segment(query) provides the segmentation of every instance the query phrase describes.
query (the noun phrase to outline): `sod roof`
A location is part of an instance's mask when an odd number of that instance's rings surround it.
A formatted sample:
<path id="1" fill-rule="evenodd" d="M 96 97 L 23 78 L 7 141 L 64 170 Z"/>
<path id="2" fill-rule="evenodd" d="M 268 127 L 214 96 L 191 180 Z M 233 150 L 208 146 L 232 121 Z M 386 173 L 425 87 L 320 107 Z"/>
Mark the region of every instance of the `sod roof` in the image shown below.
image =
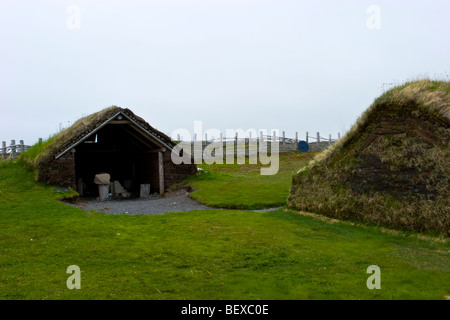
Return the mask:
<path id="1" fill-rule="evenodd" d="M 384 93 L 363 113 L 346 135 L 325 151 L 317 155 L 313 161 L 294 176 L 288 203 L 290 208 L 321 213 L 330 216 L 347 219 L 356 219 L 396 228 L 403 228 L 419 231 L 430 231 L 449 234 L 450 224 L 450 82 L 444 81 L 420 80 L 406 83 Z"/>
<path id="2" fill-rule="evenodd" d="M 171 150 L 176 145 L 169 137 L 148 124 L 145 120 L 135 114 L 130 110 L 126 108 L 122 108 L 115 106 L 111 106 L 100 111 L 79 119 L 71 126 L 52 136 L 41 144 L 37 144 L 25 153 L 22 159 L 26 164 L 34 168 L 42 166 L 67 152 L 72 148 L 92 135 L 102 127 L 115 118 L 120 115 L 131 121 L 150 136 L 161 145 Z"/>

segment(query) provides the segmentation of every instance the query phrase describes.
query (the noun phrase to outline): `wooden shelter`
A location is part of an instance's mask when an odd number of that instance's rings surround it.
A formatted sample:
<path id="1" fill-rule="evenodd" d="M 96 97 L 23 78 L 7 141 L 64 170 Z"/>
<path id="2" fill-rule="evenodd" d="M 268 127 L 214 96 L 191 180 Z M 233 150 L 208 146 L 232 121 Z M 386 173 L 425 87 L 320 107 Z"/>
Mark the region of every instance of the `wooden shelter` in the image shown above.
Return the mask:
<path id="1" fill-rule="evenodd" d="M 130 194 L 138 194 L 141 184 L 150 185 L 151 193 L 157 192 L 161 194 L 170 186 L 197 172 L 196 164 L 185 164 L 175 165 L 171 159 L 171 151 L 176 144 L 168 136 L 152 127 L 141 118 L 137 116 L 130 110 L 113 106 L 79 120 L 71 127 L 50 139 L 49 144 L 38 161 L 37 179 L 44 182 L 76 189 L 81 195 L 88 196 L 98 195 L 98 189 L 94 182 L 95 175 L 99 173 L 108 173 L 111 177 L 111 181 L 118 181 Z"/>

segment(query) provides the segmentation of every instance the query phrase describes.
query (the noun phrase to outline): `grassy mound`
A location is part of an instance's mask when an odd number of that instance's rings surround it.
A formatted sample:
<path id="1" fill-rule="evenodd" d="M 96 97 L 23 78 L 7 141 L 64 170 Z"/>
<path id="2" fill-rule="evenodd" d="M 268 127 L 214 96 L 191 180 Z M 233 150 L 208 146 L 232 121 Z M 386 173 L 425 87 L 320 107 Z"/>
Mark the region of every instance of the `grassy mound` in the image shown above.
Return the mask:
<path id="1" fill-rule="evenodd" d="M 396 87 L 380 96 L 362 115 L 351 129 L 341 140 L 319 155 L 307 166 L 301 169 L 293 179 L 288 202 L 290 208 L 321 213 L 332 217 L 356 219 L 395 228 L 402 228 L 421 232 L 430 231 L 448 235 L 450 227 L 450 97 L 450 82 L 419 80 Z"/>

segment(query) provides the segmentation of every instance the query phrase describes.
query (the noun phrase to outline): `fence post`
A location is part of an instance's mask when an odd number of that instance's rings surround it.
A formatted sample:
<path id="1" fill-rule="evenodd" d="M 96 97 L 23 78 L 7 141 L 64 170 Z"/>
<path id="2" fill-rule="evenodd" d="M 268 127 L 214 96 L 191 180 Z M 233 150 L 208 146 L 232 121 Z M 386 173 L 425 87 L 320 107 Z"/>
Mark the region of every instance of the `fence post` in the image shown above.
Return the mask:
<path id="1" fill-rule="evenodd" d="M 6 154 L 7 156 L 6 149 L 6 141 L 2 141 L 2 156 L 3 160 L 6 160 Z"/>
<path id="2" fill-rule="evenodd" d="M 19 142 L 20 146 L 20 148 L 22 155 L 24 153 L 25 149 L 24 140 L 20 140 L 20 144 Z"/>
<path id="3" fill-rule="evenodd" d="M 321 133 L 317 132 L 317 136 L 316 140 L 317 138 L 317 143 L 320 144 L 320 134 Z"/>
<path id="4" fill-rule="evenodd" d="M 272 139 L 271 145 L 271 150 L 270 148 L 271 155 L 274 148 L 273 147 L 276 142 L 277 138 L 276 135 L 276 131 L 273 131 L 271 141 Z"/>
<path id="5" fill-rule="evenodd" d="M 340 139 L 341 138 L 340 133 L 339 131 L 338 133 L 338 139 Z"/>
<path id="6" fill-rule="evenodd" d="M 329 134 L 329 143 L 327 144 L 331 145 L 331 134 Z"/>
<path id="7" fill-rule="evenodd" d="M 13 160 L 16 159 L 16 151 L 15 140 L 11 140 L 11 146 L 10 144 L 11 151 L 11 155 Z"/>
<path id="8" fill-rule="evenodd" d="M 265 147 L 264 140 L 263 131 L 260 131 L 260 136 L 259 141 L 258 152 L 262 151 L 263 152 L 265 151 Z"/>
<path id="9" fill-rule="evenodd" d="M 298 132 L 295 133 L 295 139 L 297 145 L 298 143 Z"/>
<path id="10" fill-rule="evenodd" d="M 310 142 L 309 141 L 309 134 L 310 133 L 306 132 L 306 143 Z"/>
<path id="11" fill-rule="evenodd" d="M 283 150 L 284 152 L 285 142 L 285 131 L 282 131 L 282 138 L 283 136 L 282 144 Z"/>

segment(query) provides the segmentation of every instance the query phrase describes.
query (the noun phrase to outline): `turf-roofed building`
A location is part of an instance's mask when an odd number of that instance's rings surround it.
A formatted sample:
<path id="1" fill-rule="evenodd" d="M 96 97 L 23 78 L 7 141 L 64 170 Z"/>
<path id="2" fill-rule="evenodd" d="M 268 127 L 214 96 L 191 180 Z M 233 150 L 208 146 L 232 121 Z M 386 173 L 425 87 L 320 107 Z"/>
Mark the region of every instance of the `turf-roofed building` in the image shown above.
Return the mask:
<path id="1" fill-rule="evenodd" d="M 196 164 L 174 164 L 171 159 L 171 152 L 176 144 L 168 136 L 152 127 L 143 119 L 134 114 L 131 110 L 114 106 L 80 119 L 70 127 L 62 131 L 41 144 L 35 146 L 36 150 L 23 159 L 35 170 L 37 180 L 46 183 L 75 189 L 83 196 L 97 196 L 99 191 L 94 180 L 96 175 L 100 173 L 107 173 L 112 181 L 116 181 L 131 194 L 139 195 L 139 189 L 142 184 L 150 185 L 151 193 L 162 193 L 174 184 L 197 172 Z"/>

